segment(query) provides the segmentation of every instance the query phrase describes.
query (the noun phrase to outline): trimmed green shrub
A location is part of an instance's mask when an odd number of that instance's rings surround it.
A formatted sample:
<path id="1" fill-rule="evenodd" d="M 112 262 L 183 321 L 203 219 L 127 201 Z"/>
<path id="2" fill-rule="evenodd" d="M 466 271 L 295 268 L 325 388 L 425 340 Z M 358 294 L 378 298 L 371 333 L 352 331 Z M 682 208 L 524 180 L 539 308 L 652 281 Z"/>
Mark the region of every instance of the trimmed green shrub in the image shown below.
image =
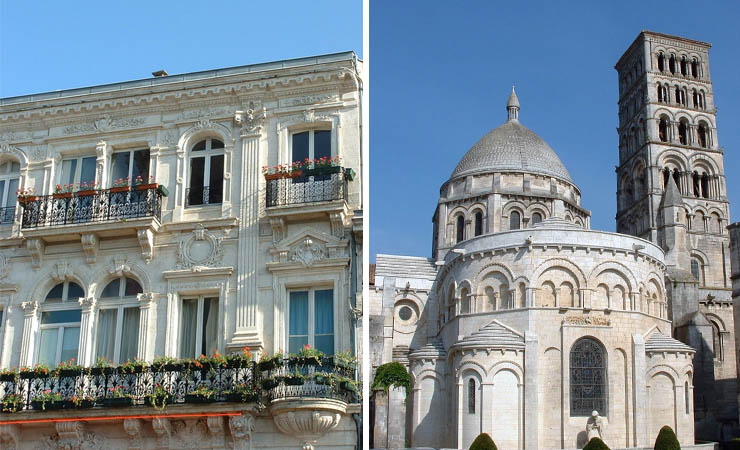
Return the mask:
<path id="1" fill-rule="evenodd" d="M 387 391 L 391 386 L 405 388 L 407 398 L 411 391 L 411 377 L 403 365 L 397 362 L 390 362 L 382 365 L 378 367 L 371 387 L 372 390 L 380 390 Z"/>
<path id="2" fill-rule="evenodd" d="M 593 437 L 583 448 L 583 450 L 610 450 L 608 446 L 599 438 L 597 437 Z"/>
<path id="3" fill-rule="evenodd" d="M 676 436 L 672 428 L 666 425 L 661 428 L 655 442 L 654 450 L 680 450 L 680 445 Z"/>
<path id="4" fill-rule="evenodd" d="M 471 445 L 469 450 L 498 450 L 494 442 L 490 436 L 486 433 L 482 433 L 478 435 Z"/>

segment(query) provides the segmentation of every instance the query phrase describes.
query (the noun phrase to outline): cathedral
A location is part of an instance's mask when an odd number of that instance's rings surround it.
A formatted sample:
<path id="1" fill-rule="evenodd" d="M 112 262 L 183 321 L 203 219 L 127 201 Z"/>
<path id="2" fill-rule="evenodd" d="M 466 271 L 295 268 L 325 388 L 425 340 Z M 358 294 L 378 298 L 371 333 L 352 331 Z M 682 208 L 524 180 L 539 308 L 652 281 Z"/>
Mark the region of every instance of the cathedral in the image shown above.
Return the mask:
<path id="1" fill-rule="evenodd" d="M 369 312 L 372 368 L 391 361 L 403 364 L 411 375 L 411 392 L 375 393 L 373 424 L 374 447 L 425 447 L 466 449 L 482 431 L 491 435 L 500 449 L 578 449 L 596 435 L 612 448 L 651 448 L 662 425 L 670 425 L 684 448 L 703 448 L 698 440 L 727 441 L 737 423 L 736 367 L 730 281 L 728 222 L 729 212 L 708 59 L 709 44 L 643 30 L 619 61 L 619 164 L 617 168 L 617 233 L 590 229 L 590 212 L 581 205 L 581 191 L 554 150 L 522 121 L 519 99 L 513 89 L 506 105 L 506 121 L 481 138 L 462 158 L 442 187 L 433 216 L 432 258 L 378 254 L 371 279 Z"/>

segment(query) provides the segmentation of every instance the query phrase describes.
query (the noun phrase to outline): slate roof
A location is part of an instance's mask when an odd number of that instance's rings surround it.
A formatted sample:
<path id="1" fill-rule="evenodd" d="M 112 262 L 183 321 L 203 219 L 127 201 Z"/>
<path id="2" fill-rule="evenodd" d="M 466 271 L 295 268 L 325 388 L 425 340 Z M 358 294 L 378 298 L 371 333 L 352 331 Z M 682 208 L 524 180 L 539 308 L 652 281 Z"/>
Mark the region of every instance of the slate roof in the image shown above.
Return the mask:
<path id="1" fill-rule="evenodd" d="M 646 340 L 645 349 L 649 352 L 689 352 L 694 353 L 695 351 L 693 348 L 673 338 L 656 331 Z"/>
<path id="2" fill-rule="evenodd" d="M 450 348 L 489 348 L 524 349 L 525 346 L 524 337 L 508 328 L 496 320 L 467 336 Z"/>

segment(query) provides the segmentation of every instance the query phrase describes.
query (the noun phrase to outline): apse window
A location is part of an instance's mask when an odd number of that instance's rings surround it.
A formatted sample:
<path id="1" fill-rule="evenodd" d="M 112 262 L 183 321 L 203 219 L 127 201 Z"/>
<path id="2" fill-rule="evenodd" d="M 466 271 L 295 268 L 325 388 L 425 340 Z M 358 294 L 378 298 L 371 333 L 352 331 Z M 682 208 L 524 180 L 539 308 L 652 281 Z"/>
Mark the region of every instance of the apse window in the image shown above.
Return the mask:
<path id="1" fill-rule="evenodd" d="M 334 354 L 334 322 L 333 289 L 308 289 L 310 290 L 293 291 L 289 293 L 288 329 L 288 353 L 298 353 L 304 346 L 308 345 L 328 355 Z"/>
<path id="2" fill-rule="evenodd" d="M 213 138 L 208 138 L 199 142 L 192 147 L 190 155 L 190 173 L 189 186 L 186 196 L 186 206 L 192 206 L 222 203 L 223 197 L 224 167 L 225 160 L 224 143 L 220 140 Z"/>
<path id="3" fill-rule="evenodd" d="M 179 338 L 179 357 L 184 358 L 193 358 L 203 355 L 212 355 L 218 348 L 218 331 L 219 299 L 215 297 L 201 296 L 183 299 L 181 306 Z"/>

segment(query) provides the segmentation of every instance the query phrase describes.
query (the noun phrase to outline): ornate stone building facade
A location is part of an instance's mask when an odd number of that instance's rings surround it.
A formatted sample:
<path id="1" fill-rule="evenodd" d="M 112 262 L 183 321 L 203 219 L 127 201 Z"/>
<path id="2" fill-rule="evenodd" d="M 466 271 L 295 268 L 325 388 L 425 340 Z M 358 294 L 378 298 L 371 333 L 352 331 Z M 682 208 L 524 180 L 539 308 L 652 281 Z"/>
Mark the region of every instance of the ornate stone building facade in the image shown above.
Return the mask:
<path id="1" fill-rule="evenodd" d="M 709 54 L 710 44 L 651 32 L 642 32 L 615 65 L 619 75 L 619 164 L 617 168 L 617 231 L 641 237 L 661 246 L 666 253 L 667 281 L 670 308 L 669 313 L 677 338 L 696 349 L 694 386 L 695 412 L 697 438 L 708 440 L 728 440 L 738 421 L 736 372 L 737 368 L 731 294 L 729 236 L 726 227 L 730 216 L 723 161 L 723 150 L 718 141 L 715 101 L 710 75 Z M 677 189 L 673 209 L 664 208 L 664 191 L 675 182 Z"/>
<path id="2" fill-rule="evenodd" d="M 672 426 L 683 448 L 699 448 L 694 439 L 728 439 L 736 414 L 734 326 L 730 307 L 728 238 L 723 230 L 728 216 L 720 149 L 717 142 L 706 44 L 644 31 L 620 60 L 620 152 L 617 233 L 590 230 L 590 213 L 581 206 L 579 189 L 555 153 L 542 139 L 519 122 L 519 101 L 513 90 L 507 105 L 508 121 L 483 137 L 464 156 L 442 188 L 434 217 L 432 258 L 378 255 L 370 295 L 371 365 L 395 361 L 407 366 L 412 378 L 412 393 L 403 407 L 403 393 L 392 391 L 375 404 L 375 446 L 385 447 L 467 448 L 478 433 L 489 432 L 500 449 L 579 449 L 595 432 L 612 448 L 651 448 L 662 425 Z M 686 222 L 692 207 L 704 210 L 706 229 L 691 228 Z M 662 115 L 673 118 L 677 142 L 660 140 L 671 132 Z M 667 98 L 668 80 L 677 104 Z M 686 102 L 696 100 L 693 110 Z"/>
<path id="3" fill-rule="evenodd" d="M 361 60 L 349 52 L 171 76 L 0 99 L 0 369 L 31 367 L 39 363 L 53 367 L 71 358 L 90 368 L 101 356 L 118 364 L 138 358 L 150 363 L 158 357 L 191 358 L 216 351 L 226 355 L 248 349 L 255 355 L 295 352 L 306 343 L 327 353 L 360 354 L 362 254 Z M 0 448 L 323 448 L 356 449 L 360 408 L 355 395 L 307 376 L 305 384 L 293 386 L 259 386 L 258 381 L 269 374 L 249 363 L 200 371 L 174 364 L 168 368 L 90 373 L 89 368 L 70 376 L 1 378 L 0 400 L 17 393 L 27 409 L 0 416 Z M 94 409 L 30 412 L 30 400 L 45 389 L 67 396 L 100 396 Z M 265 177 L 262 168 L 325 157 L 342 161 L 330 173 Z M 237 384 L 257 389 L 260 402 L 234 403 L 221 400 Z M 162 410 L 142 405 L 157 384 L 165 387 L 176 403 Z M 99 406 L 119 386 L 135 405 L 116 409 Z M 197 386 L 213 391 L 218 402 L 203 404 L 182 401 Z"/>

